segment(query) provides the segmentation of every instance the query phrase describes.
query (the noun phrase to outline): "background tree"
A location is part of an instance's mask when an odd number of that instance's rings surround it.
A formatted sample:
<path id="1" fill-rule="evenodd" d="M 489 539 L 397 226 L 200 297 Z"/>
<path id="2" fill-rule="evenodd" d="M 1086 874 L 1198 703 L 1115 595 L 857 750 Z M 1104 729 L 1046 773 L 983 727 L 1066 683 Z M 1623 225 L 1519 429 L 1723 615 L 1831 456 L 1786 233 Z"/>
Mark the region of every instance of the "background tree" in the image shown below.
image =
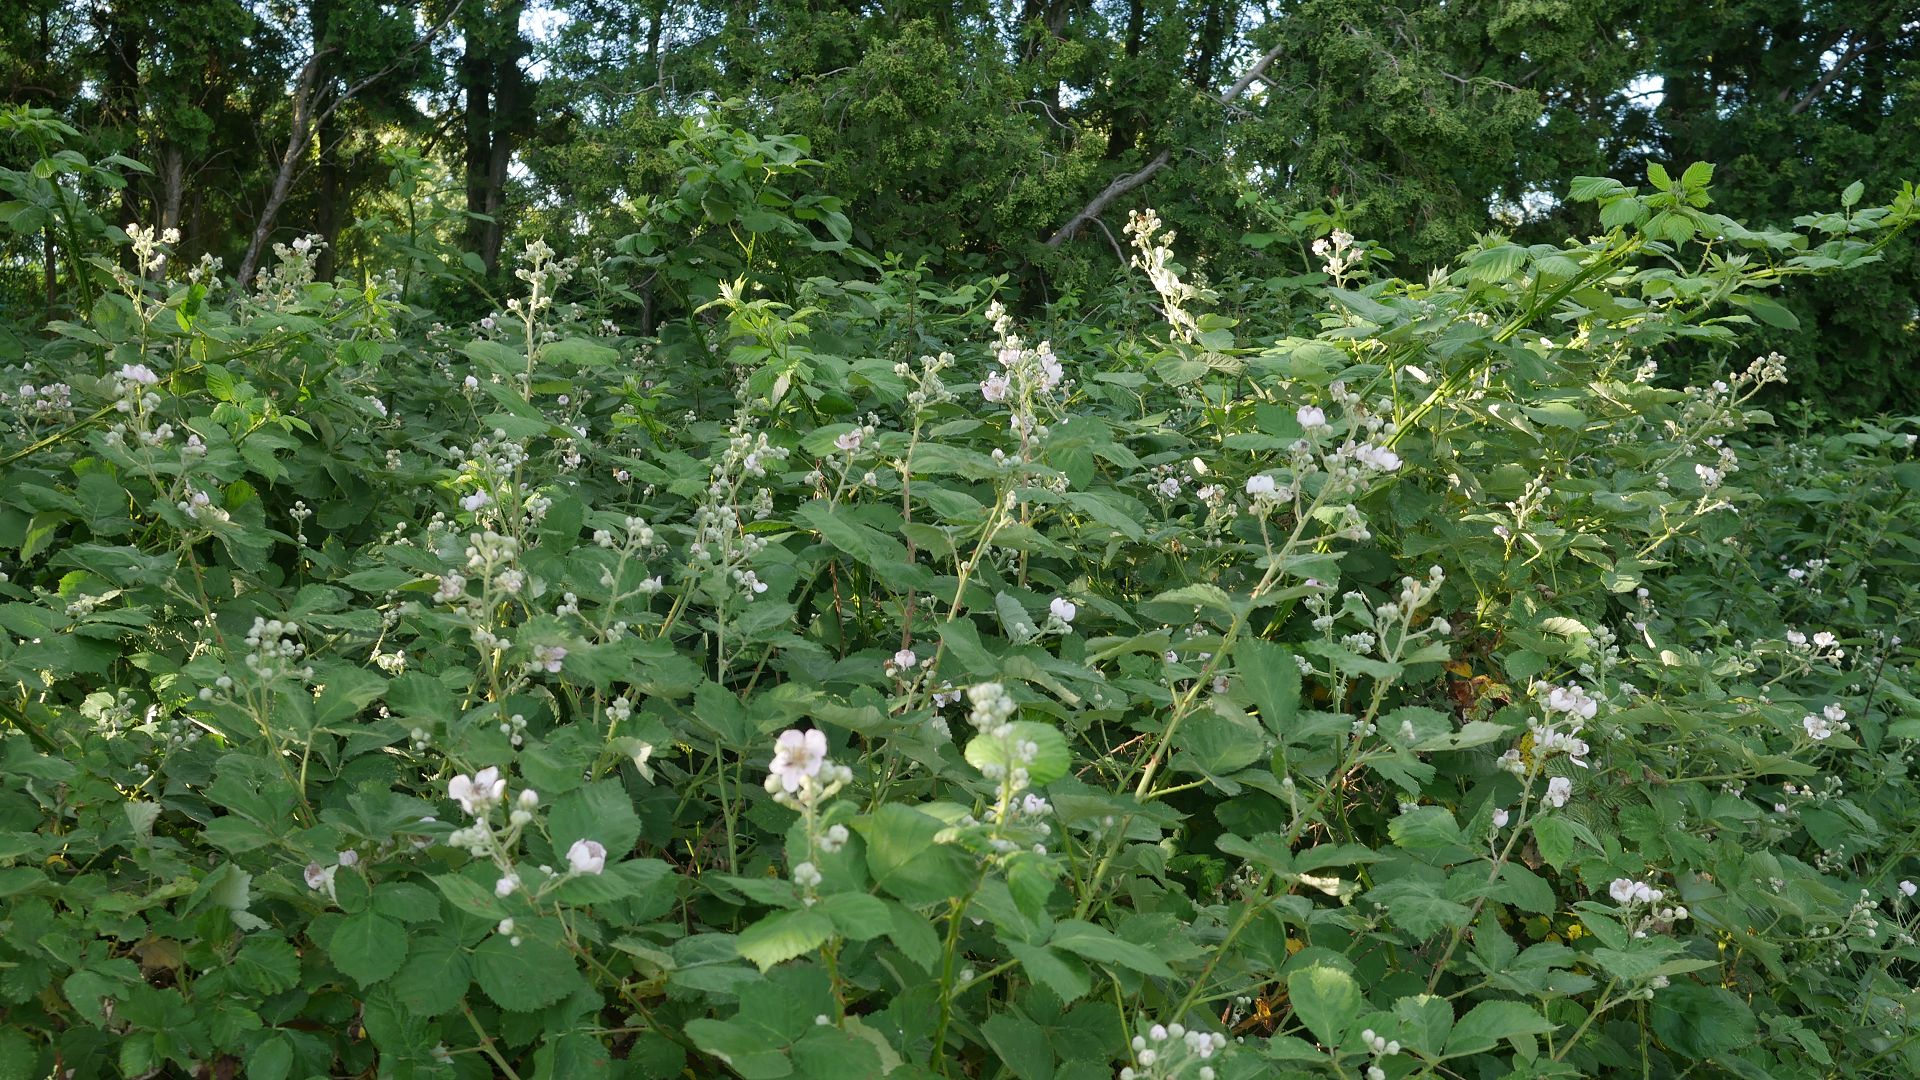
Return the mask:
<path id="1" fill-rule="evenodd" d="M 26 0 L 0 14 L 0 84 L 11 103 L 55 106 L 96 159 L 119 151 L 150 166 L 115 197 L 114 226 L 138 220 L 181 229 L 183 255 L 213 254 L 249 272 L 276 239 L 313 231 L 327 241 L 320 271 L 346 274 L 371 251 L 348 226 L 391 202 L 392 147 L 404 141 L 461 183 L 468 268 L 491 275 L 518 230 L 568 250 L 606 248 L 645 229 L 649 203 L 679 189 L 684 120 L 717 115 L 756 132 L 793 134 L 820 165 L 804 183 L 842 197 L 855 244 L 949 272 L 1019 274 L 1031 299 L 1102 294 L 1126 272 L 1116 224 L 1138 205 L 1156 205 L 1209 280 L 1253 282 L 1245 302 L 1280 312 L 1292 277 L 1312 269 L 1302 246 L 1272 240 L 1337 223 L 1391 251 L 1410 274 L 1494 229 L 1531 241 L 1584 227 L 1587 218 L 1562 202 L 1570 175 L 1641 176 L 1648 161 L 1718 161 L 1718 196 L 1730 214 L 1764 222 L 1826 200 L 1856 174 L 1877 192 L 1920 153 L 1915 63 L 1920 22 L 1896 0 L 1751 0 L 1705 7 L 1658 0 L 1420 3 L 1413 0 L 907 0 L 882 7 L 807 0 L 438 0 L 422 7 L 361 0 L 97 0 L 81 6 Z M 1795 283 L 1768 343 L 1795 353 L 1809 389 L 1867 409 L 1920 399 L 1914 304 L 1920 272 L 1911 244 L 1889 250 L 1890 272 L 1870 294 L 1825 283 Z M 12 290 L 40 292 L 57 252 L 40 236 L 9 238 Z M 651 319 L 676 303 L 645 274 L 631 286 Z"/>

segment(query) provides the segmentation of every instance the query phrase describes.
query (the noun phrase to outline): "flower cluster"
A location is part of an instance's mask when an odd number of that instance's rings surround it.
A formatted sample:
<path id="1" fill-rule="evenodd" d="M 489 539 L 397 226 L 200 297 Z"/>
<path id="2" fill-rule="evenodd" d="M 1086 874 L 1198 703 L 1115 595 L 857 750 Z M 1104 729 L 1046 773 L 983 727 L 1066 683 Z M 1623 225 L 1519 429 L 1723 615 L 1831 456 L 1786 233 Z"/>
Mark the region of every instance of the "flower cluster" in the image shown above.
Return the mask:
<path id="1" fill-rule="evenodd" d="M 1398 1040 L 1391 1040 L 1378 1034 L 1372 1029 L 1364 1029 L 1361 1033 L 1361 1040 L 1374 1060 L 1367 1067 L 1364 1073 L 1366 1080 L 1385 1080 L 1387 1074 L 1380 1064 L 1381 1059 L 1398 1055 L 1402 1048 Z"/>
<path id="2" fill-rule="evenodd" d="M 816 889 L 824 879 L 815 861 L 816 853 L 833 854 L 851 838 L 846 826 L 826 821 L 827 801 L 853 779 L 851 769 L 830 761 L 825 733 L 818 729 L 788 729 L 777 736 L 774 754 L 764 786 L 778 804 L 801 811 L 807 847 L 806 856 L 792 867 L 790 877 L 802 891 L 804 902 L 810 905 L 817 899 Z"/>
<path id="3" fill-rule="evenodd" d="M 744 416 L 730 427 L 728 443 L 712 466 L 704 498 L 692 517 L 695 537 L 688 550 L 696 564 L 713 575 L 717 595 L 751 600 L 768 590 L 750 564 L 769 544 L 765 538 L 746 530 L 748 520 L 763 520 L 772 513 L 773 497 L 767 483 L 770 469 L 779 467 L 790 455 L 790 449 L 771 442 L 765 432 L 751 432 Z"/>
<path id="4" fill-rule="evenodd" d="M 1135 1065 L 1122 1068 L 1119 1073 L 1120 1080 L 1173 1080 L 1190 1077 L 1194 1080 L 1215 1080 L 1216 1070 L 1211 1062 L 1229 1045 L 1225 1033 L 1189 1029 L 1179 1023 L 1164 1025 L 1156 1023 L 1131 1040 L 1130 1048 Z"/>
<path id="5" fill-rule="evenodd" d="M 932 405 L 954 399 L 954 393 L 939 376 L 941 372 L 955 365 L 956 359 L 952 353 L 943 352 L 936 355 L 920 357 L 918 369 L 903 361 L 894 365 L 894 374 L 911 386 L 906 395 L 907 406 L 915 413 L 920 413 Z"/>
<path id="6" fill-rule="evenodd" d="M 0 404 L 12 405 L 20 413 L 32 420 L 68 420 L 72 413 L 72 387 L 64 382 L 48 382 L 38 385 L 24 381 L 18 387 L 16 395 L 0 389 Z"/>
<path id="7" fill-rule="evenodd" d="M 256 617 L 245 638 L 249 651 L 244 659 L 247 669 L 264 682 L 283 675 L 311 678 L 314 672 L 310 666 L 298 666 L 305 653 L 305 647 L 298 639 L 300 628 L 295 622 Z"/>
<path id="8" fill-rule="evenodd" d="M 293 305 L 304 291 L 316 281 L 319 256 L 327 245 L 321 236 L 307 235 L 286 243 L 275 243 L 272 248 L 276 262 L 267 272 L 256 275 L 254 283 L 260 299 L 270 306 L 281 307 Z"/>
<path id="9" fill-rule="evenodd" d="M 849 771 L 830 762 L 824 733 L 818 729 L 788 729 L 777 738 L 765 788 L 779 800 L 790 800 L 800 804 L 832 794 L 827 788 L 836 788 L 851 779 Z"/>
<path id="10" fill-rule="evenodd" d="M 1544 717 L 1528 719 L 1529 732 L 1520 747 L 1507 750 L 1498 763 L 1502 769 L 1530 782 L 1542 772 L 1554 757 L 1563 756 L 1574 766 L 1588 768 L 1591 748 L 1582 735 L 1585 723 L 1597 714 L 1600 702 L 1583 687 L 1570 682 L 1563 685 L 1535 683 L 1531 691 L 1540 702 Z M 1549 777 L 1542 799 L 1544 805 L 1554 808 L 1563 807 L 1572 795 L 1572 781 L 1567 776 Z"/>
<path id="11" fill-rule="evenodd" d="M 1343 229 L 1334 228 L 1329 236 L 1315 239 L 1311 246 L 1312 253 L 1323 260 L 1322 272 L 1337 283 L 1345 283 L 1353 267 L 1362 262 L 1366 256 L 1364 250 L 1356 245 L 1354 237 Z"/>
<path id="12" fill-rule="evenodd" d="M 576 839 L 566 851 L 567 875 L 554 874 L 552 867 L 522 868 L 515 863 L 514 853 L 525 830 L 534 823 L 541 800 L 537 791 L 528 787 L 510 795 L 507 780 L 497 767 L 488 766 L 470 774 L 457 774 L 448 781 L 447 794 L 472 821 L 448 835 L 447 842 L 476 858 L 489 859 L 500 872 L 494 886 L 495 896 L 504 899 L 529 888 L 528 875 L 534 876 L 538 887 L 531 890 L 536 900 L 567 877 L 603 874 L 609 853 L 603 844 L 589 838 Z M 497 827 L 492 814 L 497 807 L 509 807 L 504 828 Z M 496 929 L 518 946 L 510 919 Z"/>
<path id="13" fill-rule="evenodd" d="M 1819 714 L 1809 713 L 1802 718 L 1801 725 L 1807 737 L 1815 741 L 1823 741 L 1829 738 L 1837 731 L 1845 731 L 1850 730 L 1851 725 L 1845 722 L 1846 711 L 1837 704 L 1828 704 Z"/>
<path id="14" fill-rule="evenodd" d="M 982 733 L 995 734 L 1002 732 L 1017 710 L 1015 702 L 1002 684 L 990 682 L 973 685 L 965 692 L 972 707 L 968 721 Z"/>
<path id="15" fill-rule="evenodd" d="M 205 525 L 224 523 L 230 520 L 228 512 L 222 507 L 214 502 L 212 496 L 206 491 L 189 486 L 185 489 L 184 497 L 175 502 L 176 509 L 195 523 Z"/>
<path id="16" fill-rule="evenodd" d="M 1650 933 L 1670 930 L 1673 924 L 1691 917 L 1688 908 L 1682 904 L 1667 904 L 1667 892 L 1649 883 L 1623 877 L 1614 879 L 1609 885 L 1608 894 L 1614 901 L 1622 906 L 1626 926 L 1634 938 L 1647 938 Z M 1656 982 L 1654 989 L 1665 985 L 1664 980 Z"/>
<path id="17" fill-rule="evenodd" d="M 180 234 L 177 228 L 168 228 L 162 231 L 136 223 L 129 223 L 126 230 L 136 263 L 146 273 L 157 274 L 163 270 L 171 253 L 170 249 L 180 241 Z"/>
<path id="18" fill-rule="evenodd" d="M 1064 366 L 1046 341 L 1030 347 L 1013 331 L 1011 318 L 997 300 L 989 305 L 986 314 L 995 335 L 992 357 L 998 370 L 991 371 L 979 385 L 980 396 L 988 404 L 1007 406 L 1010 414 L 1009 430 L 1020 439 L 1019 460 L 1028 460 L 1032 438 L 1047 434 L 1038 410 L 1065 387 L 1067 381 Z"/>
<path id="19" fill-rule="evenodd" d="M 1197 318 L 1187 308 L 1196 301 L 1211 301 L 1214 297 L 1210 291 L 1185 282 L 1180 276 L 1180 269 L 1173 261 L 1172 244 L 1177 235 L 1171 230 L 1162 231 L 1162 221 L 1151 208 L 1131 212 L 1124 229 L 1136 251 L 1131 264 L 1144 272 L 1161 299 L 1166 321 L 1180 340 L 1193 345 L 1199 341 L 1201 332 Z"/>

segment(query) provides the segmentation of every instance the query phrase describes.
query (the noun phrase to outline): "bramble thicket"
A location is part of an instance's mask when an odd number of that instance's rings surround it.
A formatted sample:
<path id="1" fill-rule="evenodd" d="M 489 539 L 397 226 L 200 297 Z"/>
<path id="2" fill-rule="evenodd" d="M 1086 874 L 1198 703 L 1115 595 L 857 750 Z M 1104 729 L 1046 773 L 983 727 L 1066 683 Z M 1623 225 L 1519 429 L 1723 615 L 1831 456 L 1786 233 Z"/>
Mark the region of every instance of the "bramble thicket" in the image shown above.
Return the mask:
<path id="1" fill-rule="evenodd" d="M 1920 1074 L 1920 685 L 1920 416 L 1840 417 L 1795 399 L 1796 356 L 1755 346 L 1757 334 L 1798 325 L 1783 288 L 1865 289 L 1912 251 L 1916 188 L 1845 186 L 1782 226 L 1720 214 L 1709 164 L 1560 182 L 1569 237 L 1553 243 L 1488 232 L 1412 274 L 1340 207 L 1271 216 L 1264 273 L 1219 272 L 1139 196 L 1114 237 L 1125 273 L 1056 291 L 1037 267 L 993 276 L 867 250 L 805 136 L 765 134 L 720 105 L 677 128 L 642 221 L 608 241 L 513 231 L 491 275 L 420 159 L 399 160 L 359 230 L 357 272 L 336 274 L 327 236 L 274 238 L 245 282 L 159 221 L 118 222 L 112 200 L 148 171 L 41 108 L 0 113 L 0 229 L 47 290 L 16 303 L 0 401 L 0 1077 L 672 1077 L 1089 1080 L 1904 1077 Z"/>

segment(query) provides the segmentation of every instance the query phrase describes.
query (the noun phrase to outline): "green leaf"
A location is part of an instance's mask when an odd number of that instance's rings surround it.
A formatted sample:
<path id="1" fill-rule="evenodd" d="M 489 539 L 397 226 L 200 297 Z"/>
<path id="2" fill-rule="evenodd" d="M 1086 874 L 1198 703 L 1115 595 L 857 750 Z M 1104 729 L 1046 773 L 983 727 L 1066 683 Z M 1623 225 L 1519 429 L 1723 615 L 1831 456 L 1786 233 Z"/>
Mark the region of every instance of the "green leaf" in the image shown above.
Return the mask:
<path id="1" fill-rule="evenodd" d="M 1681 983 L 1656 992 L 1651 1013 L 1653 1031 L 1668 1047 L 1690 1058 L 1712 1058 L 1751 1044 L 1757 1036 L 1757 1023 L 1751 1008 L 1737 995 L 1721 987 Z"/>
<path id="2" fill-rule="evenodd" d="M 999 1062 L 1021 1080 L 1052 1080 L 1054 1073 L 1054 1053 L 1046 1032 L 1030 1020 L 1014 1012 L 1002 1011 L 988 1018 L 981 1029 Z"/>
<path id="3" fill-rule="evenodd" d="M 1390 820 L 1388 824 L 1389 833 L 1395 845 L 1408 850 L 1432 850 L 1458 845 L 1463 842 L 1460 828 L 1452 813 L 1441 806 L 1419 806 Z"/>
<path id="4" fill-rule="evenodd" d="M 462 351 L 486 370 L 511 378 L 524 374 L 527 363 L 526 355 L 499 342 L 488 340 L 474 340 L 465 345 Z"/>
<path id="5" fill-rule="evenodd" d="M 1454 1023 L 1454 1008 L 1446 998 L 1428 993 L 1400 998 L 1395 1002 L 1393 1013 L 1401 1025 L 1399 1039 L 1407 1048 L 1424 1057 L 1433 1058 L 1441 1055 L 1448 1034 Z"/>
<path id="6" fill-rule="evenodd" d="M 522 1012 L 542 1008 L 573 993 L 584 985 L 573 956 L 561 943 L 557 928 L 522 919 L 516 932 L 520 937 L 520 944 L 514 945 L 508 935 L 491 934 L 472 951 L 471 967 L 474 978 L 488 998 L 507 1011 Z"/>
<path id="7" fill-rule="evenodd" d="M 906 567 L 909 561 L 905 546 L 893 537 L 857 520 L 822 499 L 803 503 L 794 514 L 795 521 L 817 531 L 829 544 L 877 571 L 896 572 Z"/>
<path id="8" fill-rule="evenodd" d="M 403 924 L 369 910 L 345 917 L 337 926 L 328 944 L 328 953 L 336 967 L 364 987 L 387 978 L 399 970 L 407 957 L 408 937 Z"/>
<path id="9" fill-rule="evenodd" d="M 1572 181 L 1569 190 L 1569 199 L 1576 201 L 1593 201 L 1603 197 L 1624 194 L 1627 189 L 1615 179 L 1607 177 L 1575 176 Z"/>
<path id="10" fill-rule="evenodd" d="M 1538 914 L 1550 914 L 1559 906 L 1552 888 L 1543 878 L 1517 863 L 1507 863 L 1501 867 L 1498 878 L 1489 890 L 1489 896 L 1525 911 Z"/>
<path id="11" fill-rule="evenodd" d="M 1230 617 L 1235 614 L 1234 602 L 1227 592 L 1218 586 L 1206 583 L 1194 583 L 1162 592 L 1152 598 L 1147 604 L 1168 608 L 1178 613 L 1177 617 L 1190 617 L 1193 609 L 1210 610 Z"/>
<path id="12" fill-rule="evenodd" d="M 886 902 L 869 894 L 860 892 L 833 893 L 821 898 L 813 908 L 829 917 L 839 935 L 853 941 L 864 941 L 888 933 L 890 917 Z"/>
<path id="13" fill-rule="evenodd" d="M 1026 768 L 1031 786 L 1040 787 L 1064 776 L 1071 767 L 1071 755 L 1064 737 L 1056 727 L 1038 722 L 1020 721 L 1008 724 L 1006 732 L 977 735 L 965 748 L 965 759 L 976 768 L 988 773 L 989 766 L 1002 771 L 1018 767 Z"/>
<path id="14" fill-rule="evenodd" d="M 886 930 L 889 939 L 908 959 L 930 972 L 940 958 L 941 940 L 929 919 L 901 903 L 889 901 L 887 905 L 888 919 Z"/>
<path id="15" fill-rule="evenodd" d="M 760 920 L 740 933 L 737 939 L 737 947 L 741 956 L 756 964 L 763 972 L 777 964 L 811 952 L 827 942 L 835 932 L 834 922 L 827 915 L 812 908 L 776 912 Z"/>
<path id="16" fill-rule="evenodd" d="M 1639 198 L 1625 197 L 1609 203 L 1603 207 L 1600 216 L 1601 223 L 1608 228 L 1618 228 L 1636 223 L 1646 215 L 1647 211 L 1645 204 Z"/>
<path id="17" fill-rule="evenodd" d="M 1266 640 L 1250 639 L 1235 647 L 1236 672 L 1259 712 L 1261 720 L 1270 732 L 1284 737 L 1287 727 L 1298 713 L 1301 691 L 1301 674 L 1292 654 L 1287 650 Z"/>
<path id="18" fill-rule="evenodd" d="M 1790 310 L 1771 298 L 1751 293 L 1743 293 L 1730 296 L 1729 301 L 1749 311 L 1762 322 L 1775 327 L 1791 330 L 1798 329 L 1800 325 L 1798 318 Z"/>
<path id="19" fill-rule="evenodd" d="M 1171 977 L 1172 973 L 1163 960 L 1142 946 L 1122 939 L 1103 927 L 1080 920 L 1065 920 L 1056 925 L 1053 936 L 1048 943 L 1052 947 L 1068 951 L 1099 963 L 1124 967 L 1150 976 Z"/>
<path id="20" fill-rule="evenodd" d="M 1571 825 L 1558 815 L 1549 815 L 1533 818 L 1530 826 L 1542 859 L 1557 870 L 1563 868 L 1571 857 L 1573 851 L 1574 837 Z"/>
<path id="21" fill-rule="evenodd" d="M 290 1075 L 294 1061 L 294 1048 L 284 1035 L 274 1034 L 255 1047 L 247 1059 L 247 1080 L 283 1080 Z"/>
<path id="22" fill-rule="evenodd" d="M 1191 716 L 1180 729 L 1176 743 L 1182 754 L 1176 760 L 1177 766 L 1217 777 L 1237 772 L 1262 758 L 1267 751 L 1268 741 L 1263 731 L 1244 715 L 1232 716 L 1209 712 Z"/>
<path id="23" fill-rule="evenodd" d="M 939 820 L 900 803 L 885 803 L 872 814 L 853 822 L 853 826 L 864 838 L 868 869 L 879 888 L 911 906 L 932 904 L 961 896 L 972 890 L 974 878 L 969 861 L 959 850 L 935 843 L 934 837 L 945 827 Z"/>
<path id="24" fill-rule="evenodd" d="M 1085 966 L 1075 959 L 1063 955 L 1045 946 L 1008 942 L 1007 947 L 1020 962 L 1030 977 L 1053 992 L 1063 1003 L 1068 1004 L 1086 995 L 1091 990 L 1091 978 Z"/>
<path id="25" fill-rule="evenodd" d="M 1429 937 L 1442 930 L 1466 925 L 1470 916 L 1470 908 L 1445 897 L 1437 885 L 1427 881 L 1403 878 L 1380 884 L 1368 892 L 1367 898 L 1385 905 L 1393 922 L 1419 938 Z"/>
<path id="26" fill-rule="evenodd" d="M 435 875 L 431 879 L 449 901 L 461 910 L 491 921 L 502 917 L 507 913 L 492 888 L 475 880 L 472 875 L 479 871 L 471 868 L 460 874 Z"/>
<path id="27" fill-rule="evenodd" d="M 422 1017 L 437 1016 L 452 1010 L 464 997 L 471 980 L 467 956 L 455 940 L 434 936 L 414 941 L 408 958 L 390 984 L 394 994 L 408 1011 Z"/>
<path id="28" fill-rule="evenodd" d="M 244 981 L 263 993 L 272 994 L 283 992 L 297 985 L 300 975 L 300 958 L 294 947 L 284 939 L 263 935 L 257 935 L 249 938 L 235 955 L 232 964 L 234 970 Z"/>
<path id="29" fill-rule="evenodd" d="M 1544 1034 L 1556 1027 L 1533 1007 L 1515 1001 L 1485 1001 L 1476 1005 L 1454 1025 L 1446 1045 L 1446 1054 L 1450 1057 L 1484 1052 L 1495 1047 L 1499 1041 Z"/>
<path id="30" fill-rule="evenodd" d="M 314 706 L 314 726 L 327 727 L 349 719 L 359 714 L 364 707 L 381 696 L 387 685 L 386 679 L 363 668 L 350 665 L 328 665 L 318 674 L 324 689 Z"/>
<path id="31" fill-rule="evenodd" d="M 776 1080 L 793 1074 L 793 1065 L 784 1051 L 786 1042 L 774 1033 L 758 1025 L 740 1021 L 723 1021 L 701 1018 L 686 1022 L 684 1029 L 687 1035 L 701 1051 L 719 1060 L 745 1080 Z"/>
<path id="32" fill-rule="evenodd" d="M 1335 967 L 1318 964 L 1293 971 L 1287 978 L 1288 995 L 1295 1012 L 1320 1043 L 1329 1047 L 1339 1046 L 1363 1007 L 1364 1001 L 1359 987 L 1350 974 Z"/>
<path id="33" fill-rule="evenodd" d="M 642 900 L 646 907 L 663 908 L 670 905 L 682 881 L 664 861 L 656 859 L 635 859 L 607 865 L 601 874 L 587 874 L 571 877 L 559 886 L 554 895 L 567 903 L 587 905 L 619 900 Z M 566 848 L 560 848 L 557 853 L 564 858 Z"/>
<path id="34" fill-rule="evenodd" d="M 620 355 L 617 350 L 593 341 L 579 338 L 565 338 L 542 345 L 538 352 L 538 359 L 544 363 L 557 363 L 589 368 L 608 366 L 618 361 Z"/>
<path id="35" fill-rule="evenodd" d="M 548 830 L 553 842 L 556 857 L 564 862 L 568 850 L 575 841 L 584 839 L 597 841 L 605 847 L 610 862 L 619 860 L 632 850 L 641 832 L 641 822 L 634 809 L 633 801 L 619 780 L 608 779 L 578 788 L 557 800 L 548 819 Z"/>

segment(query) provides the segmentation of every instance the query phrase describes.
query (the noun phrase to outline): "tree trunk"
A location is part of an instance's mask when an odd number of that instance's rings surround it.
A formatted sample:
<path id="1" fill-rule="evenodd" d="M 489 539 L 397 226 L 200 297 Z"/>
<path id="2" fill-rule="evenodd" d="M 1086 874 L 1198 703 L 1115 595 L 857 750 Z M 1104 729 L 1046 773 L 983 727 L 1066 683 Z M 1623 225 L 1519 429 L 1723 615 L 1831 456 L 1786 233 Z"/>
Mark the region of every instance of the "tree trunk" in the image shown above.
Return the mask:
<path id="1" fill-rule="evenodd" d="M 653 6 L 647 32 L 647 47 L 649 57 L 653 60 L 656 71 L 656 79 L 655 90 L 657 95 L 665 95 L 664 57 L 661 52 L 661 44 L 667 5 L 666 0 L 657 0 Z"/>
<path id="2" fill-rule="evenodd" d="M 1190 81 L 1194 87 L 1204 92 L 1210 91 L 1214 76 L 1214 67 L 1225 43 L 1226 30 L 1236 13 L 1232 11 L 1233 0 L 1208 0 L 1205 9 L 1196 52 L 1190 71 Z"/>
<path id="3" fill-rule="evenodd" d="M 487 195 L 493 124 L 492 111 L 494 69 L 488 58 L 483 29 L 475 24 L 464 27 L 467 37 L 466 48 L 461 60 L 461 80 L 465 95 L 465 180 L 467 223 L 467 248 L 477 253 L 484 251 L 485 223 L 480 216 L 487 213 Z"/>
<path id="4" fill-rule="evenodd" d="M 311 127 L 313 99 L 322 54 L 316 52 L 307 62 L 300 73 L 293 96 L 290 132 L 269 196 L 253 232 L 237 275 L 239 288 L 244 289 L 250 285 L 278 212 L 288 196 L 296 169 L 312 136 Z"/>
<path id="5" fill-rule="evenodd" d="M 461 78 L 465 90 L 466 200 L 469 216 L 466 247 L 480 257 L 489 273 L 496 267 L 504 238 L 505 188 L 517 139 L 531 127 L 532 90 L 518 63 L 530 50 L 518 27 L 525 0 L 511 0 L 490 18 L 478 12 L 475 18 L 488 20 L 467 25 L 467 46 L 461 62 Z"/>
<path id="6" fill-rule="evenodd" d="M 102 21 L 102 43 L 105 61 L 101 90 L 101 111 L 104 124 L 118 131 L 126 139 L 122 151 L 130 157 L 139 157 L 139 67 L 144 35 L 138 16 L 128 11 L 125 0 L 95 18 Z M 120 192 L 119 222 L 123 226 L 139 222 L 140 216 L 138 186 L 129 182 Z"/>
<path id="7" fill-rule="evenodd" d="M 179 229 L 184 193 L 184 153 L 176 143 L 168 142 L 161 146 L 158 173 L 158 179 L 161 186 L 161 196 L 159 210 L 159 227 L 162 232 Z M 176 252 L 183 255 L 185 251 L 185 244 L 176 244 Z"/>
<path id="8" fill-rule="evenodd" d="M 1145 29 L 1145 0 L 1129 0 L 1124 49 L 1125 63 L 1120 66 L 1121 74 L 1116 80 L 1116 90 L 1121 89 L 1135 78 L 1135 63 L 1142 48 Z M 1125 156 L 1138 138 L 1141 128 L 1140 110 L 1131 106 L 1114 110 L 1110 120 L 1106 159 L 1117 160 Z"/>
<path id="9" fill-rule="evenodd" d="M 345 135 L 336 112 L 329 112 L 318 126 L 318 156 L 319 187 L 315 216 L 315 232 L 323 238 L 323 244 L 316 261 L 316 279 L 323 281 L 333 281 L 338 271 L 337 241 L 341 228 L 341 210 L 346 168 L 341 156 Z"/>

